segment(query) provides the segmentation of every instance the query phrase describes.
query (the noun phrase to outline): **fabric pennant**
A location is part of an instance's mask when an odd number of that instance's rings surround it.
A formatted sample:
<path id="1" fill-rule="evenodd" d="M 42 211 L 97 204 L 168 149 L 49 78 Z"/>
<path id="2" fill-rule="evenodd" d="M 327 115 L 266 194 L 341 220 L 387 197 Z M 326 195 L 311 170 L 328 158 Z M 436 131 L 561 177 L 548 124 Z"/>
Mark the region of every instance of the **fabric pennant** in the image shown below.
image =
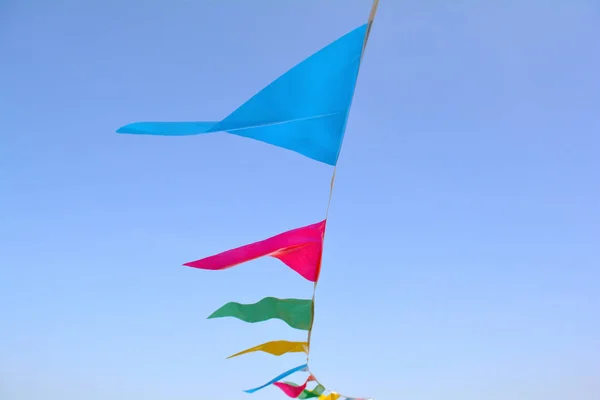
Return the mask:
<path id="1" fill-rule="evenodd" d="M 305 389 L 309 381 L 308 377 L 307 380 L 301 385 L 297 385 L 285 382 L 276 382 L 272 383 L 279 388 L 288 396 L 292 398 L 297 398 Z"/>
<path id="2" fill-rule="evenodd" d="M 326 220 L 318 223 L 291 230 L 258 242 L 246 245 L 195 261 L 189 262 L 183 265 L 200 269 L 211 270 L 223 270 L 265 256 L 275 257 L 309 281 L 313 282 L 317 281 L 319 275 L 324 233 L 326 224 Z"/>
<path id="3" fill-rule="evenodd" d="M 318 384 L 314 389 L 310 390 L 305 390 L 300 394 L 298 398 L 301 399 L 305 399 L 316 398 L 320 396 L 320 395 L 324 393 L 325 389 L 322 385 Z"/>
<path id="4" fill-rule="evenodd" d="M 347 118 L 355 88 L 368 25 L 364 24 L 346 34 L 301 62 L 275 80 L 243 104 L 220 122 L 211 121 L 199 122 L 139 122 L 126 125 L 118 129 L 117 133 L 177 136 L 224 132 L 256 140 L 293 151 L 307 157 L 333 166 L 337 163 L 346 125 Z"/>
<path id="5" fill-rule="evenodd" d="M 253 389 L 245 390 L 246 393 L 253 393 L 266 387 L 276 382 L 281 380 L 286 377 L 296 372 L 302 371 L 306 371 L 308 369 L 308 365 L 304 363 L 304 365 L 299 366 L 289 370 L 272 379 L 272 380 L 263 385 Z"/>
<path id="6" fill-rule="evenodd" d="M 308 353 L 308 342 L 294 342 L 279 340 L 281 341 L 275 341 L 267 342 L 262 344 L 242 351 L 227 357 L 228 359 L 245 354 L 253 352 L 262 351 L 276 356 L 280 356 L 287 353 L 300 352 Z"/>
<path id="7" fill-rule="evenodd" d="M 246 322 L 252 323 L 261 322 L 272 319 L 280 319 L 293 328 L 308 331 L 310 328 L 312 320 L 312 300 L 294 299 L 280 299 L 272 297 L 267 297 L 254 304 L 242 304 L 235 302 L 231 302 L 226 304 L 211 314 L 208 318 L 234 317 Z"/>
<path id="8" fill-rule="evenodd" d="M 319 396 L 318 400 L 336 400 L 340 398 L 341 396 L 338 394 L 334 392 L 331 393 L 327 395 L 323 394 L 320 396 Z"/>

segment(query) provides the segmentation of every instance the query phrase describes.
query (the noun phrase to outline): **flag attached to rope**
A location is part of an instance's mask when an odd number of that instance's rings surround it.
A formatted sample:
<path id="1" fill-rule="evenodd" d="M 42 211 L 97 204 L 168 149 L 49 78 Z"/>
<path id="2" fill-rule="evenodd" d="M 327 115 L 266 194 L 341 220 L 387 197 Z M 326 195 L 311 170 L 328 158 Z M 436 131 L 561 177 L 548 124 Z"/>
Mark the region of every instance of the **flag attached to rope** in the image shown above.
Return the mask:
<path id="1" fill-rule="evenodd" d="M 270 256 L 278 259 L 309 281 L 314 282 L 318 279 L 326 221 L 318 223 L 282 233 L 264 240 L 226 251 L 203 259 L 185 263 L 184 265 L 200 269 L 213 270 L 223 270 L 265 256 Z"/>

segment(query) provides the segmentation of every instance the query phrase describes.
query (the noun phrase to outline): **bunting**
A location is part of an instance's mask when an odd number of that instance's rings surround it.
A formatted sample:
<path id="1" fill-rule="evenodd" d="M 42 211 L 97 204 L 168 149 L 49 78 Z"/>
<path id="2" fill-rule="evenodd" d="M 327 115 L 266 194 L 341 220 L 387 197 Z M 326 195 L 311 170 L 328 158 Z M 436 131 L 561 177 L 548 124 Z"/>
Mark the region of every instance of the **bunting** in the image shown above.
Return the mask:
<path id="1" fill-rule="evenodd" d="M 246 390 L 244 391 L 247 393 L 253 393 L 270 385 L 275 383 L 275 382 L 279 381 L 288 376 L 296 372 L 302 371 L 306 371 L 308 370 L 308 366 L 309 365 L 305 364 L 291 369 L 279 375 L 268 382 L 258 387 L 252 389 Z"/>
<path id="2" fill-rule="evenodd" d="M 336 164 L 344 133 L 346 120 L 357 77 L 363 42 L 367 28 L 366 23 L 347 34 L 300 63 L 259 92 L 224 119 L 218 122 L 138 122 L 121 127 L 117 133 L 177 136 L 224 132 L 256 140 L 287 149 L 332 166 Z"/>
<path id="3" fill-rule="evenodd" d="M 310 381 L 314 381 L 314 377 L 310 374 L 302 385 L 298 385 L 288 382 L 276 382 L 272 383 L 279 388 L 287 395 L 292 398 L 296 398 L 305 391 L 306 386 Z"/>
<path id="4" fill-rule="evenodd" d="M 328 389 L 312 374 L 309 367 L 310 343 L 315 308 L 314 299 L 320 273 L 324 239 L 336 168 L 361 63 L 378 6 L 378 0 L 374 0 L 367 23 L 356 28 L 315 53 L 286 72 L 220 121 L 184 122 L 135 122 L 119 128 L 117 133 L 171 136 L 184 136 L 223 132 L 252 139 L 292 151 L 298 154 L 334 167 L 325 219 L 314 224 L 298 228 L 252 243 L 184 264 L 190 267 L 206 270 L 225 270 L 267 256 L 275 258 L 314 285 L 312 299 L 280 299 L 268 296 L 253 304 L 227 303 L 211 314 L 208 319 L 231 317 L 249 323 L 257 323 L 277 318 L 291 328 L 307 332 L 307 340 L 303 342 L 280 340 L 270 341 L 233 354 L 229 358 L 260 351 L 276 356 L 292 353 L 306 353 L 306 363 L 281 374 L 262 385 L 244 392 L 253 393 L 270 386 L 276 387 L 289 397 L 301 399 L 336 400 L 343 398 L 347 400 L 360 400 Z M 282 380 L 287 377 L 299 372 L 307 372 L 308 376 L 301 385 Z M 315 384 L 312 389 L 306 388 L 310 384 Z"/>
<path id="5" fill-rule="evenodd" d="M 279 299 L 271 297 L 267 297 L 254 304 L 243 304 L 232 302 L 226 304 L 211 314 L 208 318 L 234 317 L 246 322 L 252 323 L 261 322 L 271 319 L 280 319 L 291 327 L 296 329 L 308 331 L 312 324 L 312 310 L 313 300 L 289 299 Z"/>
<path id="6" fill-rule="evenodd" d="M 320 384 L 317 384 L 317 386 L 311 390 L 305 390 L 300 394 L 298 398 L 301 399 L 305 399 L 316 398 L 320 396 L 324 393 L 325 389 L 325 387 Z"/>
<path id="7" fill-rule="evenodd" d="M 280 356 L 284 354 L 296 352 L 301 352 L 308 353 L 308 342 L 294 342 L 279 340 L 281 341 L 273 341 L 262 344 L 242 351 L 227 357 L 228 359 L 252 352 L 261 351 L 277 356 Z"/>
<path id="8" fill-rule="evenodd" d="M 270 256 L 278 259 L 293 270 L 309 281 L 314 282 L 318 279 L 326 221 L 322 221 L 318 223 L 289 231 L 264 240 L 233 249 L 195 261 L 189 262 L 183 265 L 200 269 L 213 270 L 222 270 L 230 268 L 245 262 L 266 256 Z"/>

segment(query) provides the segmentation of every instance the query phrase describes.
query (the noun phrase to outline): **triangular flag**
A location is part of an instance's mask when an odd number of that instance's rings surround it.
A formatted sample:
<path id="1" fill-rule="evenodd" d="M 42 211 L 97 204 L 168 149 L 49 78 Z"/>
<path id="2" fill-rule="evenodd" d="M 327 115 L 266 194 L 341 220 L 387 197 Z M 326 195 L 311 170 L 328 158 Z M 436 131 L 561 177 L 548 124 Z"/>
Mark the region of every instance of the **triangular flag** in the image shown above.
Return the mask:
<path id="1" fill-rule="evenodd" d="M 272 384 L 276 386 L 278 387 L 287 395 L 292 398 L 296 398 L 304 391 L 306 387 L 310 377 L 301 385 L 294 385 L 290 383 L 282 382 L 276 382 Z"/>
<path id="2" fill-rule="evenodd" d="M 299 366 L 289 370 L 272 379 L 272 380 L 263 385 L 253 389 L 245 390 L 246 393 L 253 393 L 270 385 L 296 372 L 302 371 L 306 371 L 308 369 L 308 365 L 304 364 L 304 365 Z"/>
<path id="3" fill-rule="evenodd" d="M 286 341 L 280 340 L 282 341 L 273 341 L 267 342 L 262 344 L 242 351 L 228 357 L 228 359 L 234 357 L 252 352 L 261 351 L 277 356 L 280 356 L 287 353 L 297 352 L 301 352 L 308 353 L 308 342 L 296 342 Z"/>
<path id="4" fill-rule="evenodd" d="M 118 129 L 118 133 L 176 136 L 225 131 L 237 135 L 257 140 L 293 151 L 315 160 L 331 165 L 336 165 L 344 133 L 348 114 L 354 92 L 368 25 L 364 24 L 336 40 L 301 62 L 274 81 L 219 122 L 141 122 L 129 124 Z"/>
<path id="5" fill-rule="evenodd" d="M 318 384 L 314 389 L 310 390 L 305 390 L 300 394 L 299 399 L 307 399 L 319 397 L 325 390 L 325 389 L 322 385 Z"/>
<path id="6" fill-rule="evenodd" d="M 265 256 L 271 256 L 279 259 L 289 267 L 311 282 L 315 282 L 319 275 L 324 233 L 326 224 L 325 220 L 318 223 L 288 231 L 264 240 L 226 251 L 209 257 L 183 264 L 195 268 L 210 270 L 222 270 Z"/>
<path id="7" fill-rule="evenodd" d="M 323 394 L 320 396 L 319 396 L 318 400 L 336 400 L 340 398 L 340 395 L 334 392 L 331 393 L 327 395 Z"/>
<path id="8" fill-rule="evenodd" d="M 312 308 L 313 303 L 312 300 L 295 299 L 279 299 L 272 297 L 267 297 L 254 304 L 242 304 L 235 302 L 231 302 L 226 304 L 211 314 L 208 318 L 234 317 L 250 323 L 261 322 L 272 319 L 279 319 L 283 321 L 293 328 L 303 330 L 309 330 L 312 322 L 313 311 Z"/>

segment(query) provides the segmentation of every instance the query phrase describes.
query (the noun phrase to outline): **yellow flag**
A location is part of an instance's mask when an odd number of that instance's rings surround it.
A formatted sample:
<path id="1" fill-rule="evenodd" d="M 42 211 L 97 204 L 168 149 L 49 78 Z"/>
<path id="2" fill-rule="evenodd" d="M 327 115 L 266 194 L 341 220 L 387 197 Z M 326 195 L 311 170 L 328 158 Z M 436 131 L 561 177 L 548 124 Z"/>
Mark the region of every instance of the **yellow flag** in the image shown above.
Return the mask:
<path id="1" fill-rule="evenodd" d="M 319 396 L 318 400 L 336 400 L 340 398 L 340 395 L 334 392 L 333 392 L 328 395 L 323 394 Z"/>
<path id="2" fill-rule="evenodd" d="M 275 341 L 271 341 L 242 351 L 228 357 L 229 358 L 235 357 L 244 354 L 252 352 L 261 351 L 272 354 L 278 356 L 288 353 L 295 352 L 303 352 L 307 353 L 308 346 L 306 342 Z"/>

